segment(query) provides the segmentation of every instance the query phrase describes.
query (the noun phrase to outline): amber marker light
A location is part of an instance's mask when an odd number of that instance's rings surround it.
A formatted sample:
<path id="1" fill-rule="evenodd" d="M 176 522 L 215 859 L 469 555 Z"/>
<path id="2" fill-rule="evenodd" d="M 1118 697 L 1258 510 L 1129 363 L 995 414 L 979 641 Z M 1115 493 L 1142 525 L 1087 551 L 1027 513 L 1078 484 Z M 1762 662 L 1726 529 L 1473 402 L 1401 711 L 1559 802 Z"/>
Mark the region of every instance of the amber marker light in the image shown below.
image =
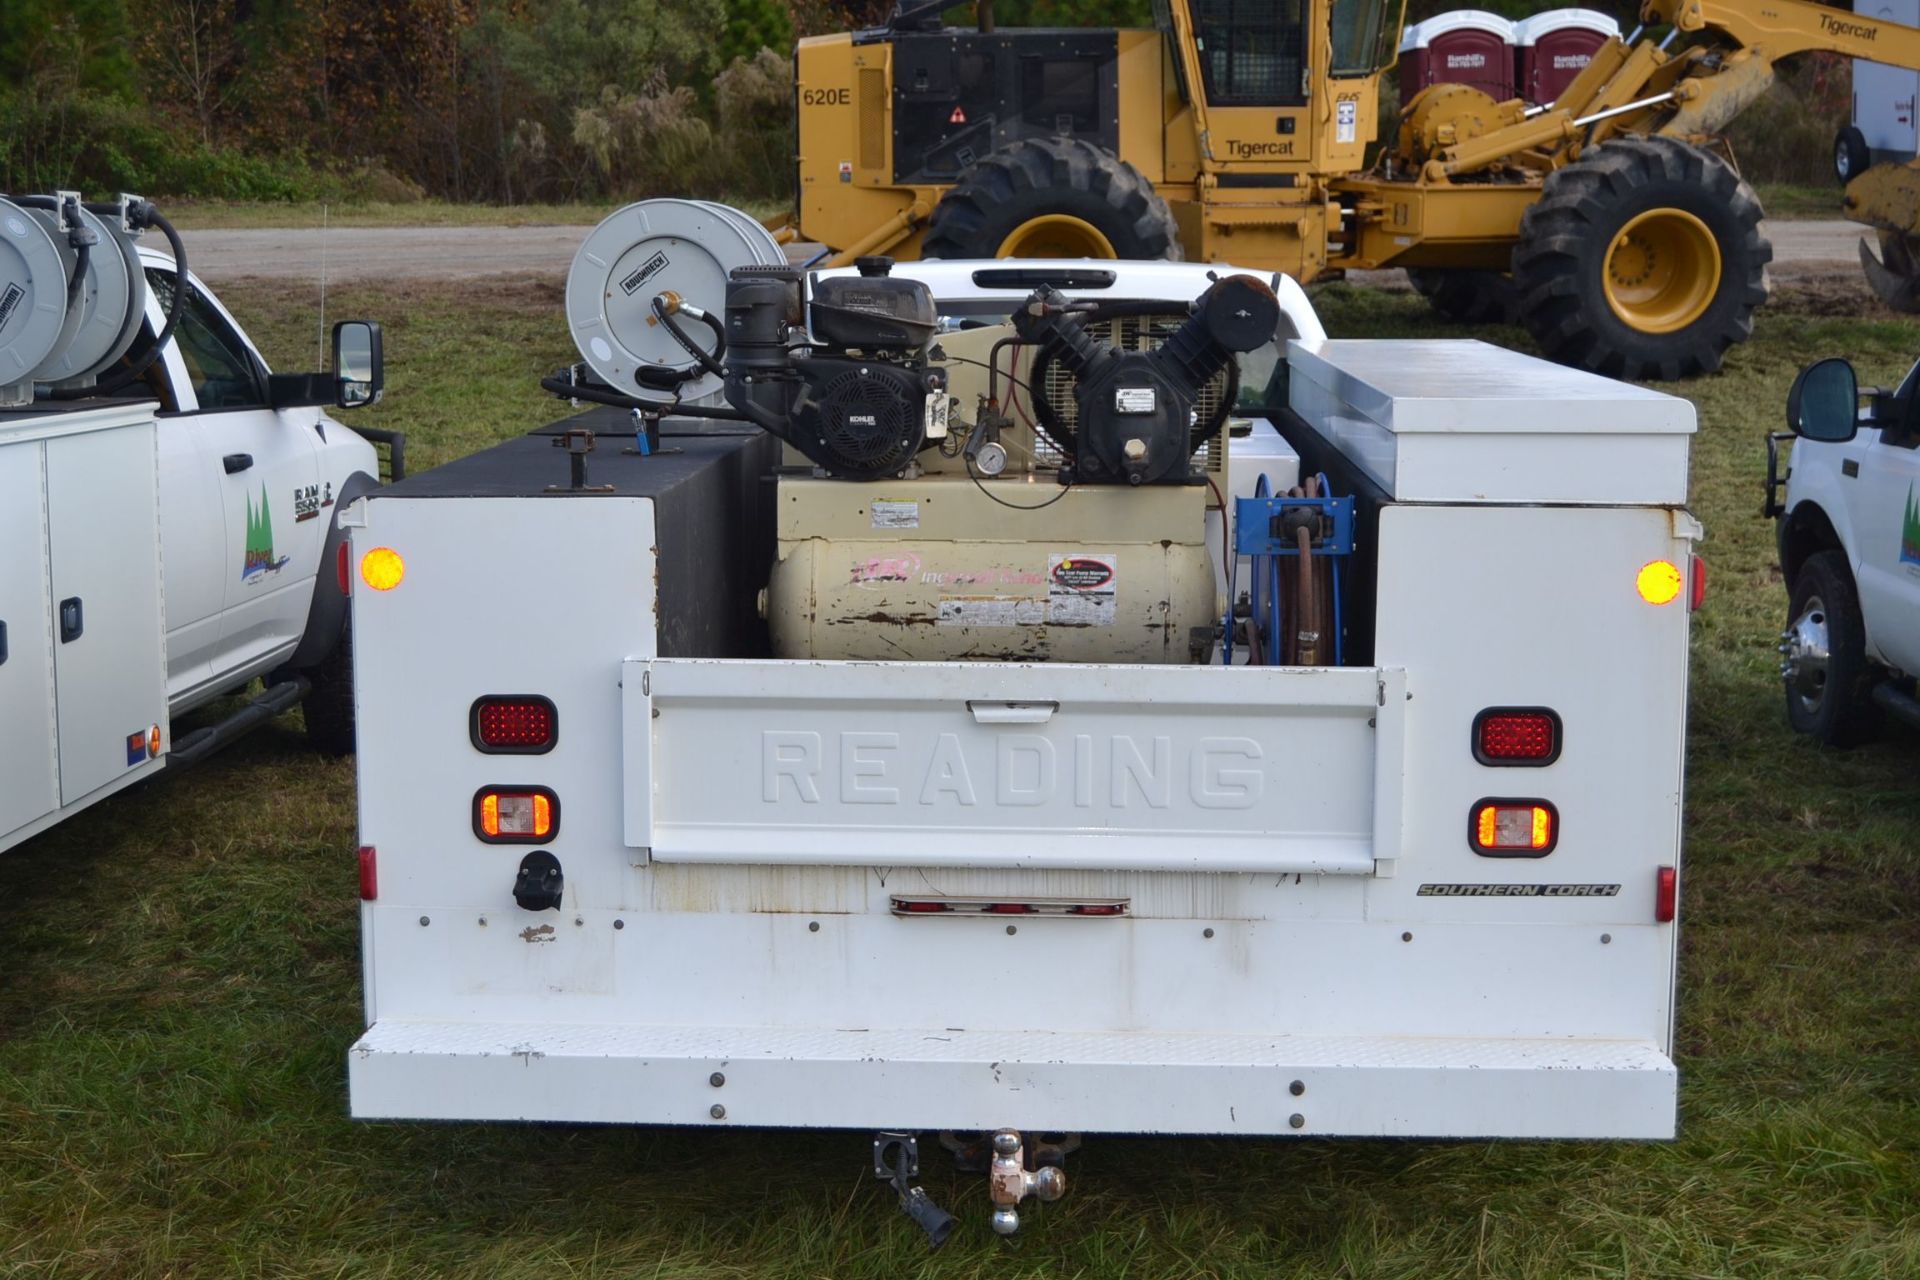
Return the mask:
<path id="1" fill-rule="evenodd" d="M 405 563 L 399 553 L 388 547 L 374 547 L 361 558 L 360 571 L 362 580 L 371 588 L 378 591 L 388 591 L 397 586 L 405 576 Z"/>
<path id="2" fill-rule="evenodd" d="M 498 787 L 484 789 L 475 795 L 473 809 L 473 829 L 478 838 L 490 843 L 525 843 L 544 842 L 556 833 L 559 816 L 558 798 L 551 790 L 541 787 Z"/>
<path id="3" fill-rule="evenodd" d="M 1470 842 L 1476 852 L 1492 857 L 1539 857 L 1551 852 L 1557 843 L 1557 816 L 1553 805 L 1541 800 L 1490 800 L 1474 805 L 1469 828 Z"/>
<path id="4" fill-rule="evenodd" d="M 1685 578 L 1678 566 L 1667 560 L 1656 560 L 1646 564 L 1639 570 L 1636 580 L 1636 588 L 1640 596 L 1650 604 L 1665 605 L 1678 598 L 1684 589 Z"/>

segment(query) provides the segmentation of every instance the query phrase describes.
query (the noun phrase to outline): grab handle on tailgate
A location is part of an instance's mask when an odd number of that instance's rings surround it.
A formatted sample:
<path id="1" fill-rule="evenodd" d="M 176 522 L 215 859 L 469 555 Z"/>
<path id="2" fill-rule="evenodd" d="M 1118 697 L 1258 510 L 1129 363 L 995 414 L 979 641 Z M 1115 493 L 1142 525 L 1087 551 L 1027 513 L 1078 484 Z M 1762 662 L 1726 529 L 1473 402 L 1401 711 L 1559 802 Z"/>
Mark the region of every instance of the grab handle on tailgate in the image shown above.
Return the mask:
<path id="1" fill-rule="evenodd" d="M 981 701 L 969 700 L 967 706 L 976 722 L 985 725 L 1014 724 L 1041 724 L 1049 721 L 1060 705 L 1054 701 L 1013 702 L 1009 701 Z"/>

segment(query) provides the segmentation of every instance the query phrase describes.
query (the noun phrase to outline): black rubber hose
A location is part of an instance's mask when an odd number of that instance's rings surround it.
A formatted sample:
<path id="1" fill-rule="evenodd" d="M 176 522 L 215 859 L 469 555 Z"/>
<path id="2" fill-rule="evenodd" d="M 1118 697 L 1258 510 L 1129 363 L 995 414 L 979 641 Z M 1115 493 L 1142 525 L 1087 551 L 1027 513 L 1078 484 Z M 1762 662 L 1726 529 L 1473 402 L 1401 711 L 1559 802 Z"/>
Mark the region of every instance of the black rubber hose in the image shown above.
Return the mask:
<path id="1" fill-rule="evenodd" d="M 715 337 L 715 346 L 712 352 L 705 351 L 680 328 L 660 297 L 656 296 L 651 303 L 653 313 L 661 322 L 675 342 L 690 354 L 705 371 L 715 376 L 724 378 L 726 372 L 718 359 L 725 355 L 726 339 L 723 326 L 709 312 L 699 311 L 695 317 L 707 325 Z"/>
<path id="2" fill-rule="evenodd" d="M 127 386 L 140 377 L 159 355 L 173 334 L 185 307 L 186 296 L 191 288 L 188 277 L 187 258 L 184 243 L 173 225 L 149 203 L 143 203 L 137 213 L 139 225 L 156 227 L 163 233 L 174 253 L 176 276 L 173 295 L 163 327 L 144 354 L 113 377 L 91 387 L 56 389 L 52 394 L 54 399 L 62 400 L 111 394 Z"/>
<path id="3" fill-rule="evenodd" d="M 708 406 L 646 401 L 608 389 L 581 383 L 568 382 L 563 376 L 557 374 L 541 379 L 540 387 L 561 398 L 578 400 L 615 407 L 655 412 L 665 415 L 733 421 L 754 422 L 750 417 L 734 410 Z"/>

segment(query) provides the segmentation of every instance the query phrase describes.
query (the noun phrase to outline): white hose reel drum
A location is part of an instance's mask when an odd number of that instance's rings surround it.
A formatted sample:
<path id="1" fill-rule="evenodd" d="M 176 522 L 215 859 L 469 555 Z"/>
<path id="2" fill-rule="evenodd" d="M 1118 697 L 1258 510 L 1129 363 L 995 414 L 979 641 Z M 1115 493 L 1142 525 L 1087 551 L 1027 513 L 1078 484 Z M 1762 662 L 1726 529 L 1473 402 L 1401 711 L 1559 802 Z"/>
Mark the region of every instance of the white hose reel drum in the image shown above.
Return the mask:
<path id="1" fill-rule="evenodd" d="M 125 353 L 138 333 L 146 305 L 146 281 L 124 216 L 100 216 L 59 192 L 62 203 L 94 237 L 78 295 L 69 307 L 69 286 L 78 257 L 58 212 L 0 199 L 0 406 L 31 403 L 36 382 L 84 388 Z"/>
<path id="2" fill-rule="evenodd" d="M 112 366 L 131 346 L 144 318 L 147 286 L 132 233 L 126 232 L 122 219 L 100 216 L 82 206 L 80 218 L 98 239 L 91 249 L 74 334 L 63 350 L 57 350 L 36 372 L 36 380 L 61 385 L 87 385 Z"/>
<path id="3" fill-rule="evenodd" d="M 759 222 L 741 211 L 710 202 L 657 198 L 632 204 L 611 214 L 592 231 L 576 253 L 567 277 L 566 308 L 570 333 L 583 360 L 597 377 L 619 394 L 646 399 L 668 398 L 674 391 L 640 384 L 634 374 L 643 364 L 683 371 L 699 365 L 652 313 L 653 298 L 667 290 L 717 316 L 723 311 L 728 273 L 741 266 L 786 266 L 785 252 Z M 721 379 L 705 372 L 679 385 L 679 398 L 696 403 L 721 393 Z M 702 346 L 711 342 L 711 334 L 701 325 L 682 326 Z"/>
<path id="4" fill-rule="evenodd" d="M 54 353 L 67 317 L 68 258 L 44 222 L 30 210 L 0 198 L 0 405 L 31 402 L 35 370 Z"/>

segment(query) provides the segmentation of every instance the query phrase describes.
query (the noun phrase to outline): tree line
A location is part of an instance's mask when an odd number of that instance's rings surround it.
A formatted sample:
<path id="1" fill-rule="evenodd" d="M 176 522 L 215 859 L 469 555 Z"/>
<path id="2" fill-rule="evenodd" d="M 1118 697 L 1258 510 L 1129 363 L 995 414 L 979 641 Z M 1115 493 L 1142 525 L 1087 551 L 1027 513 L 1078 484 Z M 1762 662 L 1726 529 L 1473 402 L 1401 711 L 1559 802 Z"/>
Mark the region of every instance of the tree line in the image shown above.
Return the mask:
<path id="1" fill-rule="evenodd" d="M 0 190 L 45 190 L 56 186 L 235 199 L 443 199 L 505 203 L 621 199 L 663 193 L 784 200 L 791 196 L 792 42 L 801 36 L 853 29 L 885 20 L 889 0 L 8 0 L 0 32 Z M 1000 26 L 1151 25 L 1152 0 L 996 0 Z M 1479 0 L 1480 5 L 1517 16 L 1549 5 L 1536 0 Z M 1411 0 L 1408 22 L 1459 3 Z M 1631 22 L 1632 4 L 1607 5 Z M 948 20 L 969 20 L 957 5 Z"/>

